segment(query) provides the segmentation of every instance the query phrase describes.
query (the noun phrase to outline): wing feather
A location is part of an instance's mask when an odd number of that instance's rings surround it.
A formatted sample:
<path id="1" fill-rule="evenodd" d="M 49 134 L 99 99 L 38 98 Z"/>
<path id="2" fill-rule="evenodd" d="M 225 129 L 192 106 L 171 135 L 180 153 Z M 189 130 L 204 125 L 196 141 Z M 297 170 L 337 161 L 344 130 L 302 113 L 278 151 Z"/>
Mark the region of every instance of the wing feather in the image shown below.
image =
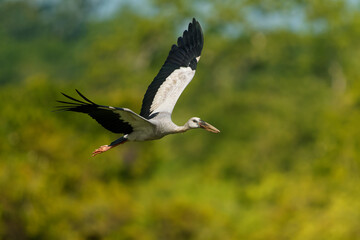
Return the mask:
<path id="1" fill-rule="evenodd" d="M 171 114 L 176 103 L 182 92 L 194 76 L 197 65 L 197 63 L 202 51 L 204 40 L 201 27 L 198 21 L 194 18 L 190 24 L 189 22 L 188 30 L 184 31 L 183 36 L 178 38 L 177 45 L 172 45 L 170 52 L 164 64 L 157 75 L 149 86 L 144 96 L 140 115 L 148 119 L 152 118 L 156 112 L 164 111 Z"/>
<path id="2" fill-rule="evenodd" d="M 149 127 L 153 126 L 148 120 L 140 116 L 129 109 L 125 108 L 117 108 L 109 106 L 99 105 L 93 102 L 87 98 L 77 90 L 76 91 L 85 101 L 78 100 L 63 93 L 61 94 L 75 102 L 57 101 L 58 102 L 67 105 L 57 106 L 57 111 L 69 111 L 85 113 L 90 116 L 106 129 L 112 132 L 117 133 L 130 134 L 135 129 L 141 127 Z"/>

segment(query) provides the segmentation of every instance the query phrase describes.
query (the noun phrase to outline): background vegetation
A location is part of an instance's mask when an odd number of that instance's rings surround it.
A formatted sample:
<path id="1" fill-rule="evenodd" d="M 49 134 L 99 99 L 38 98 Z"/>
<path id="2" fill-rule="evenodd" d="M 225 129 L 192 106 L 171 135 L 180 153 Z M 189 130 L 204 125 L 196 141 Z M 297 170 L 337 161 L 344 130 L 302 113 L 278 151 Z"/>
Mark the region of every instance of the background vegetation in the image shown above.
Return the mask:
<path id="1" fill-rule="evenodd" d="M 202 1 L 97 1 L 93 0 L 41 1 L 23 1 L 0 1 L 0 239 L 278 239 L 360 239 L 360 109 L 360 4 L 356 1 L 333 0 L 295 1 Z M 75 95 L 75 87 L 100 104 L 128 107 L 138 112 L 144 92 L 163 63 L 171 46 L 194 16 L 201 22 L 205 36 L 205 46 L 195 79 L 182 95 L 174 111 L 173 120 L 180 125 L 195 115 L 213 124 L 222 131 L 217 135 L 199 130 L 167 137 L 159 141 L 140 143 L 128 143 L 94 158 L 90 158 L 92 150 L 117 138 L 88 117 L 80 114 L 52 112 L 56 99 L 63 99 L 59 91 Z"/>

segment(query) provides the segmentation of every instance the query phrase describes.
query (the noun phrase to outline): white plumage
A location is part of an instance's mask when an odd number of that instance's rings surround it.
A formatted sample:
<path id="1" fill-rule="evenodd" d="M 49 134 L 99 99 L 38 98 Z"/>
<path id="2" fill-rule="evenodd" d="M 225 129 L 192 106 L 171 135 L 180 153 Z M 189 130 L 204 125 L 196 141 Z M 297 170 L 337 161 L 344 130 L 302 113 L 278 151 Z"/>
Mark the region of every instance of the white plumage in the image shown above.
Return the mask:
<path id="1" fill-rule="evenodd" d="M 175 70 L 166 80 L 160 87 L 154 99 L 150 108 L 151 112 L 167 112 L 171 114 L 176 103 L 178 99 L 183 91 L 193 78 L 195 74 L 195 70 L 193 70 L 189 67 L 180 67 L 180 69 Z"/>

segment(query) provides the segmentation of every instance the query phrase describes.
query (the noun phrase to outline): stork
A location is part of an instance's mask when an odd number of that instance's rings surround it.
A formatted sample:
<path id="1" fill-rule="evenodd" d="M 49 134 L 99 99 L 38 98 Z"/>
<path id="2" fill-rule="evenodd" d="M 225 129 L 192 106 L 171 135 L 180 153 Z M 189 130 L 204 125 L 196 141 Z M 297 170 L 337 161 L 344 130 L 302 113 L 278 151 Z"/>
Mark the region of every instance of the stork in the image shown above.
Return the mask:
<path id="1" fill-rule="evenodd" d="M 92 154 L 92 156 L 102 153 L 128 141 L 143 141 L 159 139 L 169 134 L 180 133 L 192 129 L 201 128 L 214 133 L 220 132 L 217 128 L 197 117 L 190 118 L 183 126 L 179 126 L 172 122 L 171 115 L 174 107 L 178 99 L 183 91 L 193 78 L 199 61 L 204 41 L 203 33 L 199 23 L 195 18 L 189 23 L 188 29 L 184 31 L 182 37 L 178 37 L 177 44 L 173 45 L 165 62 L 158 73 L 149 86 L 144 96 L 140 115 L 127 108 L 123 108 L 101 105 L 95 103 L 87 98 L 77 90 L 76 91 L 82 99 L 81 101 L 63 93 L 61 94 L 73 101 L 56 101 L 66 105 L 57 106 L 57 111 L 69 111 L 85 113 L 90 116 L 106 129 L 115 133 L 124 134 L 120 138 L 112 142 L 108 145 L 104 145 L 95 150 Z"/>

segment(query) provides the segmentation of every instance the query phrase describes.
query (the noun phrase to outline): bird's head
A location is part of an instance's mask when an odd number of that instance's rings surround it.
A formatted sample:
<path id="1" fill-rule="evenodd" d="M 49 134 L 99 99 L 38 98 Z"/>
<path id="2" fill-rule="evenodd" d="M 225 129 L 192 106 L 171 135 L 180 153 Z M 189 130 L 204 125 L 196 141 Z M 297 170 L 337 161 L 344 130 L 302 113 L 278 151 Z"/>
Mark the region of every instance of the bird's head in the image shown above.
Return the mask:
<path id="1" fill-rule="evenodd" d="M 197 117 L 193 117 L 189 119 L 187 123 L 188 123 L 189 128 L 193 129 L 194 128 L 202 128 L 208 131 L 215 133 L 219 133 L 221 131 L 219 130 L 210 124 L 204 121 Z"/>

